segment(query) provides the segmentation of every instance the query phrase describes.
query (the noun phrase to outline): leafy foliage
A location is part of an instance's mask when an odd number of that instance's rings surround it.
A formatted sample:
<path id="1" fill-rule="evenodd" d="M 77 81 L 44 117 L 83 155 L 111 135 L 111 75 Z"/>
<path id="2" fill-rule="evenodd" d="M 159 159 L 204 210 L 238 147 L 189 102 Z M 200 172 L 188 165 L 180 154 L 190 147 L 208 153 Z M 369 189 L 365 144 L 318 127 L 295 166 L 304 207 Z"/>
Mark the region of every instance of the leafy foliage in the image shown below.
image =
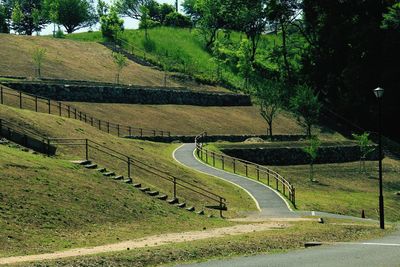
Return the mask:
<path id="1" fill-rule="evenodd" d="M 115 8 L 111 8 L 110 12 L 107 15 L 100 17 L 102 36 L 111 41 L 113 41 L 117 40 L 119 35 L 124 31 L 124 21 L 118 17 L 118 14 Z"/>
<path id="2" fill-rule="evenodd" d="M 35 64 L 36 68 L 36 70 L 38 78 L 41 78 L 41 69 L 43 62 L 45 58 L 46 53 L 46 49 L 44 48 L 39 48 L 41 47 L 37 48 L 33 51 L 32 58 Z"/>
<path id="3" fill-rule="evenodd" d="M 44 8 L 42 0 L 15 0 L 12 10 L 12 29 L 21 34 L 32 35 L 33 31 L 40 32 L 43 27 L 48 23 L 48 15 L 45 8 Z"/>
<path id="4" fill-rule="evenodd" d="M 9 26 L 7 22 L 8 17 L 7 16 L 7 11 L 5 6 L 1 4 L 0 5 L 0 33 L 9 33 Z"/>
<path id="5" fill-rule="evenodd" d="M 316 159 L 318 155 L 318 150 L 321 144 L 322 143 L 318 140 L 319 139 L 315 137 L 310 139 L 310 143 L 309 146 L 303 148 L 303 151 L 309 156 L 310 162 L 310 173 L 309 178 L 311 182 L 315 182 L 314 175 L 314 170 L 313 166 Z"/>
<path id="6" fill-rule="evenodd" d="M 112 54 L 114 62 L 116 66 L 117 70 L 116 80 L 117 84 L 119 84 L 120 78 L 120 74 L 123 68 L 127 66 L 128 65 L 127 60 L 127 59 L 123 54 L 119 53 L 114 53 Z"/>
<path id="7" fill-rule="evenodd" d="M 185 28 L 193 26 L 189 18 L 177 12 L 172 12 L 174 13 L 169 13 L 165 18 L 164 26 L 177 27 Z"/>
<path id="8" fill-rule="evenodd" d="M 296 88 L 296 92 L 294 96 L 290 99 L 290 103 L 291 109 L 297 117 L 299 124 L 306 129 L 306 133 L 309 138 L 311 138 L 312 130 L 312 126 L 316 124 L 318 121 L 321 105 L 318 99 L 318 95 L 314 94 L 314 92 L 312 88 L 306 85 L 298 85 Z"/>

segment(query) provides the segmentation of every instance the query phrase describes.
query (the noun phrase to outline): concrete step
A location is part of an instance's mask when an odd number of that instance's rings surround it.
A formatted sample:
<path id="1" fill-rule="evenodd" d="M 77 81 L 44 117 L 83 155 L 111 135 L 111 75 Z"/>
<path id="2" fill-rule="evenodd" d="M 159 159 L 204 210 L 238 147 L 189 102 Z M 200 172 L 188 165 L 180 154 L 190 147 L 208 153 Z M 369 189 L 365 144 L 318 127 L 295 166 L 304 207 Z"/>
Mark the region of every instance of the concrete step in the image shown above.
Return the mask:
<path id="1" fill-rule="evenodd" d="M 168 196 L 164 194 L 162 195 L 157 196 L 157 199 L 163 200 L 167 200 Z"/>
<path id="2" fill-rule="evenodd" d="M 147 191 L 146 193 L 151 196 L 155 196 L 159 195 L 159 192 L 157 191 Z"/>
<path id="3" fill-rule="evenodd" d="M 118 180 L 122 180 L 125 178 L 121 175 L 117 175 L 119 176 L 116 176 L 112 179 L 117 180 L 120 181 Z"/>
<path id="4" fill-rule="evenodd" d="M 205 215 L 205 214 L 204 210 L 203 210 L 196 212 L 198 215 Z"/>
<path id="5" fill-rule="evenodd" d="M 136 183 L 132 185 L 136 188 L 140 188 L 142 185 L 140 183 Z"/>
<path id="6" fill-rule="evenodd" d="M 179 208 L 185 208 L 186 207 L 186 203 L 184 202 L 182 203 L 177 204 L 175 205 Z"/>
<path id="7" fill-rule="evenodd" d="M 115 176 L 115 172 L 104 172 L 103 175 L 104 176 L 108 177 Z"/>
<path id="8" fill-rule="evenodd" d="M 146 187 L 144 188 L 139 188 L 140 191 L 145 192 L 150 191 L 150 188 Z"/>
<path id="9" fill-rule="evenodd" d="M 178 198 L 175 198 L 167 200 L 168 203 L 171 204 L 175 204 L 179 203 L 179 199 Z"/>
<path id="10" fill-rule="evenodd" d="M 91 161 L 87 160 L 75 160 L 71 161 L 73 164 L 84 165 L 88 165 L 92 163 Z"/>
<path id="11" fill-rule="evenodd" d="M 97 168 L 97 164 L 88 164 L 83 166 L 86 168 L 89 169 L 96 169 Z"/>
<path id="12" fill-rule="evenodd" d="M 128 178 L 122 181 L 127 184 L 132 184 L 133 182 L 132 178 Z"/>
<path id="13" fill-rule="evenodd" d="M 195 207 L 192 206 L 185 209 L 188 211 L 193 212 L 195 211 Z"/>
<path id="14" fill-rule="evenodd" d="M 107 171 L 106 168 L 100 168 L 96 169 L 97 171 L 103 173 Z"/>

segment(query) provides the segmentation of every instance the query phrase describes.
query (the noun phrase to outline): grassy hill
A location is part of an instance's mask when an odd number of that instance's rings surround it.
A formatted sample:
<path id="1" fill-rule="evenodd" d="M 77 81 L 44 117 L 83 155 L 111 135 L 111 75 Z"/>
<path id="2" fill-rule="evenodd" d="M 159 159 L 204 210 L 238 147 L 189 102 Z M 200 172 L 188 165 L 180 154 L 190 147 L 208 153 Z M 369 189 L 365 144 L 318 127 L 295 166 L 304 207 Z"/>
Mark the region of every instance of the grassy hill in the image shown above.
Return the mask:
<path id="1" fill-rule="evenodd" d="M 150 198 L 139 191 L 120 183 L 105 178 L 95 172 L 86 170 L 65 160 L 56 158 L 50 158 L 26 152 L 12 146 L 0 145 L 0 245 L 0 256 L 36 253 L 59 250 L 76 247 L 118 242 L 118 241 L 153 234 L 169 232 L 177 232 L 192 229 L 200 230 L 204 227 L 214 227 L 232 224 L 218 219 L 211 220 L 177 208 L 163 202 Z"/>
<path id="2" fill-rule="evenodd" d="M 195 30 L 176 28 L 162 27 L 158 27 L 148 30 L 150 41 L 144 41 L 144 30 L 127 30 L 123 33 L 121 38 L 125 41 L 123 45 L 127 50 L 139 57 L 150 61 L 168 70 L 173 70 L 188 74 L 201 80 L 212 82 L 217 82 L 217 63 L 213 58 L 210 52 L 205 50 L 205 43 L 199 31 Z M 266 60 L 267 54 L 277 45 L 281 42 L 280 37 L 276 35 L 270 34 L 261 37 L 259 44 L 258 53 L 256 56 L 256 61 L 274 72 L 279 69 L 276 63 L 272 62 L 270 59 Z M 227 67 L 227 64 L 221 63 L 222 75 L 221 80 L 230 85 L 238 88 L 243 86 L 244 78 L 240 76 L 237 70 Z M 104 42 L 103 38 L 100 32 L 90 32 L 67 35 L 68 39 L 90 42 Z M 229 42 L 234 46 L 236 51 L 242 39 L 246 38 L 244 34 L 235 32 L 231 32 Z M 222 42 L 226 42 L 221 31 L 218 36 L 218 40 Z"/>
<path id="3" fill-rule="evenodd" d="M 230 184 L 222 181 L 218 179 L 203 175 L 183 167 L 172 159 L 172 152 L 180 145 L 176 144 L 164 144 L 133 140 L 118 137 L 108 134 L 77 120 L 23 110 L 16 109 L 0 105 L 0 111 L 1 117 L 14 122 L 25 126 L 45 136 L 64 138 L 88 138 L 110 148 L 123 153 L 154 167 L 164 170 L 170 174 L 196 184 L 200 186 L 225 197 L 228 202 L 229 210 L 226 215 L 227 217 L 244 216 L 243 211 L 256 209 L 254 202 L 246 193 Z M 137 168 L 133 168 L 133 176 L 135 180 L 171 196 L 172 194 L 172 184 Z M 109 169 L 120 173 L 126 175 L 126 164 L 121 164 L 113 158 L 93 151 L 89 154 L 95 158 L 96 162 Z M 202 209 L 204 205 L 210 204 L 209 200 L 200 195 L 193 193 L 182 188 L 178 188 L 178 196 L 181 200 L 196 206 L 198 210 Z M 85 156 L 83 148 L 61 146 L 58 150 L 60 157 L 66 159 L 81 159 Z"/>
<path id="4" fill-rule="evenodd" d="M 2 59 L 0 63 L 0 76 L 12 76 L 35 77 L 35 68 L 32 57 L 33 51 L 37 48 L 46 48 L 46 54 L 42 69 L 42 76 L 46 78 L 66 79 L 75 80 L 87 80 L 113 83 L 115 81 L 116 69 L 111 50 L 98 43 L 92 42 L 78 42 L 71 40 L 56 39 L 44 37 L 24 36 L 18 36 L 6 34 L 0 34 L 0 58 Z M 122 70 L 120 81 L 125 84 L 129 84 L 149 86 L 164 86 L 164 81 L 165 73 L 156 69 L 148 67 L 129 61 L 127 67 Z M 223 90 L 223 89 L 210 86 L 201 86 L 192 82 L 181 82 L 167 78 L 167 86 L 171 87 L 188 86 L 191 88 L 205 90 Z"/>

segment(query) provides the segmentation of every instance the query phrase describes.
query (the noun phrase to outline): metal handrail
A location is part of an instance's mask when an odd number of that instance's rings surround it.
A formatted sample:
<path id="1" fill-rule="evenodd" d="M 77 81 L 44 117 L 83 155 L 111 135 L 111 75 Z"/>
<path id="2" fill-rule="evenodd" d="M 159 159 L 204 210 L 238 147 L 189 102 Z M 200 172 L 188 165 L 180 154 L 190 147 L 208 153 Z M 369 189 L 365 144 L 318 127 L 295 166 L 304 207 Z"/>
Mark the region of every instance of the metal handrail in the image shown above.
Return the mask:
<path id="1" fill-rule="evenodd" d="M 285 178 L 281 175 L 275 171 L 268 168 L 268 167 L 254 163 L 249 161 L 236 158 L 230 156 L 224 155 L 220 153 L 208 150 L 203 147 L 203 139 L 207 136 L 207 132 L 202 132 L 195 137 L 195 146 L 198 157 L 203 150 L 206 154 L 207 158 L 210 151 L 213 158 L 213 162 L 215 163 L 215 155 L 221 159 L 221 162 L 224 162 L 224 159 L 229 159 L 233 162 L 238 162 L 244 164 L 246 167 L 246 176 L 247 174 L 248 166 L 254 166 L 257 171 L 257 179 L 259 176 L 259 172 L 265 173 L 268 177 L 271 175 L 274 177 L 277 183 L 279 182 L 282 184 L 283 192 L 284 196 L 287 188 L 288 194 L 288 198 L 294 206 L 296 205 L 295 200 L 295 189 L 294 185 L 290 183 L 290 181 Z M 279 188 L 276 189 L 279 191 Z"/>

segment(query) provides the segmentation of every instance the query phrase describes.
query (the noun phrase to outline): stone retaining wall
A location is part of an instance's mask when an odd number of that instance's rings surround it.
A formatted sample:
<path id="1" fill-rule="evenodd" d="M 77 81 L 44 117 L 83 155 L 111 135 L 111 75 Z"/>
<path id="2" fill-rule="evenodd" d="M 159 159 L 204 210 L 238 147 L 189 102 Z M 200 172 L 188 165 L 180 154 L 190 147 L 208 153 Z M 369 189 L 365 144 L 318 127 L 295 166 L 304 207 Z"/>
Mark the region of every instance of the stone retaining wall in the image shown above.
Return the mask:
<path id="1" fill-rule="evenodd" d="M 285 148 L 262 148 L 240 149 L 223 149 L 222 152 L 230 156 L 238 158 L 263 165 L 285 166 L 283 165 L 298 165 L 309 164 L 309 156 L 299 147 L 292 148 L 287 147 Z M 360 150 L 358 146 L 354 145 L 355 146 L 321 146 L 318 151 L 318 156 L 315 162 L 316 164 L 335 163 L 340 163 L 358 161 L 360 158 Z M 379 156 L 378 148 L 367 156 L 366 160 L 378 160 Z"/>
<path id="2" fill-rule="evenodd" d="M 22 91 L 26 93 L 33 94 L 59 101 L 82 102 L 109 103 L 149 104 L 167 104 L 186 105 L 209 106 L 251 106 L 250 96 L 245 95 L 226 93 L 199 91 L 193 91 L 185 89 L 154 87 L 128 86 L 96 85 L 69 83 L 63 83 L 59 84 L 46 82 L 45 83 L 35 82 L 3 82 L 4 85 L 14 89 Z"/>

